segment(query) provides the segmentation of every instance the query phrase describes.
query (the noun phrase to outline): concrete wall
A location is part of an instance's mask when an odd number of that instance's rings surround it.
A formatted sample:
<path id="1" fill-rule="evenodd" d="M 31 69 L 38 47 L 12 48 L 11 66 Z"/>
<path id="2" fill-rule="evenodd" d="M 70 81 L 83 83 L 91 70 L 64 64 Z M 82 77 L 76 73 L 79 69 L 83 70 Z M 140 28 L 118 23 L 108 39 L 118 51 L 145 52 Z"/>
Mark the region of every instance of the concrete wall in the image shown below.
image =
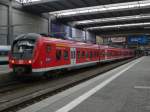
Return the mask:
<path id="1" fill-rule="evenodd" d="M 90 42 L 95 43 L 96 41 L 96 35 L 95 35 L 90 32 L 81 30 L 73 27 L 58 23 L 52 23 L 52 28 L 51 30 L 54 37 L 59 38 L 57 37 L 61 38 L 65 38 L 78 41 L 82 41 L 86 42 L 85 41 L 89 43 L 92 43 Z"/>
<path id="2" fill-rule="evenodd" d="M 7 7 L 8 6 L 0 5 L 0 45 L 6 45 L 7 43 L 7 26 L 6 28 L 7 24 L 7 15 L 8 17 L 7 13 L 8 11 Z"/>
<path id="3" fill-rule="evenodd" d="M 86 31 L 86 41 L 89 42 L 96 43 L 96 35 L 93 34 L 93 33 Z"/>
<path id="4" fill-rule="evenodd" d="M 13 28 L 14 36 L 19 35 L 23 33 L 29 33 L 33 32 L 38 33 L 48 33 L 48 20 L 44 18 L 34 15 L 27 13 L 14 9 L 13 12 Z"/>
<path id="5" fill-rule="evenodd" d="M 39 16 L 35 15 L 25 12 L 21 11 L 17 9 L 13 9 L 12 12 L 12 25 L 13 37 L 11 38 L 11 42 L 12 44 L 12 40 L 18 35 L 25 33 L 33 32 L 38 33 L 48 33 L 48 20 Z M 7 36 L 8 34 L 7 29 L 8 13 L 8 7 L 4 5 L 0 5 L 0 45 L 7 45 Z"/>

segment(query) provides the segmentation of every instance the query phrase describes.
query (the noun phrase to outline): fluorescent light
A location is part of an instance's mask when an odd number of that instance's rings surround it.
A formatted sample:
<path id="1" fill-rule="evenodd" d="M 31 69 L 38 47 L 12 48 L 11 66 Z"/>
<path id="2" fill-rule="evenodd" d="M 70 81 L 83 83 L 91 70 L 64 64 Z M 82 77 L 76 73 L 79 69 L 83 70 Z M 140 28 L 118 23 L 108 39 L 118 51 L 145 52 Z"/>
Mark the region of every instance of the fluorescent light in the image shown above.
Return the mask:
<path id="1" fill-rule="evenodd" d="M 130 10 L 136 9 L 149 8 L 150 6 L 150 0 L 145 0 L 143 1 L 138 1 L 132 2 L 120 3 L 114 4 L 104 5 L 96 6 L 92 7 L 80 8 L 75 9 L 67 10 L 60 11 L 50 12 L 50 14 L 56 16 L 58 18 L 68 17 L 81 15 L 94 14 L 102 13 L 111 12 L 119 11 Z"/>
<path id="2" fill-rule="evenodd" d="M 24 3 L 32 3 L 33 2 L 40 1 L 42 0 L 16 0 L 17 2 Z"/>
<path id="3" fill-rule="evenodd" d="M 73 26 L 80 25 L 92 24 L 101 23 L 114 22 L 125 21 L 134 20 L 145 19 L 149 19 L 150 18 L 150 14 L 146 14 L 144 15 L 140 15 L 126 16 L 121 17 L 107 18 L 96 19 L 88 20 L 79 21 L 75 21 L 71 23 Z"/>
<path id="4" fill-rule="evenodd" d="M 148 23 L 138 23 L 126 24 L 112 25 L 103 26 L 93 27 L 86 28 L 86 30 L 92 30 L 105 29 L 119 28 L 126 27 L 132 27 L 141 26 L 145 26 L 150 25 L 150 22 L 146 22 Z"/>

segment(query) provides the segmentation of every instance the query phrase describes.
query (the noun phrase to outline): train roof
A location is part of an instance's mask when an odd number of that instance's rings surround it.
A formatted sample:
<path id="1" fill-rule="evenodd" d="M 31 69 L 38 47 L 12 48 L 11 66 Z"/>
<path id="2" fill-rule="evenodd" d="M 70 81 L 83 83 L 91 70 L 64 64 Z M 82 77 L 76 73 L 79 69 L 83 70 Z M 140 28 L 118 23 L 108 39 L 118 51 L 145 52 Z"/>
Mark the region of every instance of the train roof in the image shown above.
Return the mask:
<path id="1" fill-rule="evenodd" d="M 65 40 L 54 38 L 44 38 L 44 40 L 49 42 L 50 40 L 51 43 L 58 44 L 58 45 L 61 44 L 62 45 L 63 44 L 67 46 L 77 47 L 90 48 L 96 48 L 99 49 L 97 48 L 106 49 L 114 49 L 114 47 L 111 47 L 107 45 L 101 45 L 88 43 L 80 42 L 69 40 Z M 117 49 L 122 49 L 120 48 L 119 48 Z"/>
<path id="2" fill-rule="evenodd" d="M 41 39 L 42 37 L 42 41 L 49 42 L 62 46 L 67 46 L 76 47 L 81 48 L 79 47 L 86 48 L 95 48 L 99 49 L 97 48 L 106 49 L 113 49 L 111 50 L 115 49 L 118 50 L 123 48 L 120 48 L 113 47 L 106 45 L 102 45 L 87 43 L 81 42 L 70 40 L 66 40 L 60 39 L 49 37 L 46 35 L 39 34 L 33 33 L 29 33 L 27 34 L 23 34 L 17 37 L 15 40 L 21 40 L 28 39 L 32 39 L 36 40 L 40 38 Z M 122 49 L 125 50 L 130 50 L 128 49 Z"/>
<path id="3" fill-rule="evenodd" d="M 93 48 L 94 46 L 96 49 L 98 45 L 94 44 L 87 43 L 74 41 L 70 40 L 65 40 L 53 38 L 45 38 L 46 41 L 51 41 L 49 42 L 59 45 L 61 44 L 62 46 L 63 44 L 67 46 L 77 47 L 81 47 L 82 45 L 82 47 L 87 48 L 92 47 Z"/>
<path id="4" fill-rule="evenodd" d="M 105 49 L 118 50 L 122 50 L 120 49 L 125 50 L 130 50 L 132 49 L 124 48 L 119 48 L 113 47 L 106 45 L 102 45 L 87 43 L 74 41 L 70 40 L 66 40 L 60 39 L 49 37 L 50 38 L 45 38 L 43 37 L 45 41 L 51 41 L 51 43 L 58 44 L 65 44 L 67 46 L 77 47 L 90 48 L 95 48 L 99 49 L 97 48 Z"/>
<path id="5" fill-rule="evenodd" d="M 18 40 L 22 40 L 27 39 L 36 40 L 42 36 L 40 34 L 32 33 L 27 33 L 29 34 L 24 34 L 20 35 L 17 37 L 16 37 L 15 41 Z"/>

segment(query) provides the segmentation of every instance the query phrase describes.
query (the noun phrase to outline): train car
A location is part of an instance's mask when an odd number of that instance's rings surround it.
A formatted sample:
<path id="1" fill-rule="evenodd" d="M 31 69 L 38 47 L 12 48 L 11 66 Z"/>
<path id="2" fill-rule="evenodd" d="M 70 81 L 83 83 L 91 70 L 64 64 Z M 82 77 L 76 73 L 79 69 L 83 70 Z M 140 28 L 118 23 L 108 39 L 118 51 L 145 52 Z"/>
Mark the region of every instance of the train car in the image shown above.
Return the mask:
<path id="1" fill-rule="evenodd" d="M 31 33 L 27 34 L 25 34 L 20 36 L 15 39 L 13 43 L 9 60 L 9 65 L 15 74 L 19 74 L 21 75 L 25 74 L 29 74 L 31 73 L 36 75 L 38 74 L 42 74 L 49 71 L 59 70 L 66 69 L 72 69 L 77 68 L 84 67 L 97 64 L 98 63 L 112 61 L 118 59 L 122 59 L 129 58 L 134 56 L 127 52 L 134 52 L 131 50 L 127 49 L 115 48 L 107 46 L 93 44 L 89 44 L 80 42 L 76 42 L 67 40 L 64 40 L 47 37 L 43 37 L 42 35 Z"/>
<path id="2" fill-rule="evenodd" d="M 8 63 L 8 56 L 10 51 L 10 47 L 12 46 L 0 46 L 0 64 L 7 63 Z"/>

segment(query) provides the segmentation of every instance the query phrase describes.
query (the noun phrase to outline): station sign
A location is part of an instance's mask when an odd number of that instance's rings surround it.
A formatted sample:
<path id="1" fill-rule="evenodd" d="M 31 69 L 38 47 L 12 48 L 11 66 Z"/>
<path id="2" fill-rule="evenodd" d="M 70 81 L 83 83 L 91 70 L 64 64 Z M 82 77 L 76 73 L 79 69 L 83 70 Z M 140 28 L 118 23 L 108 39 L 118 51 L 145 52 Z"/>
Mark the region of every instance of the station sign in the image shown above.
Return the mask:
<path id="1" fill-rule="evenodd" d="M 149 42 L 149 37 L 147 36 L 144 35 L 140 36 L 129 36 L 128 39 L 128 44 L 148 44 Z"/>
<path id="2" fill-rule="evenodd" d="M 121 43 L 126 42 L 126 37 L 111 37 L 111 42 L 114 43 Z"/>

